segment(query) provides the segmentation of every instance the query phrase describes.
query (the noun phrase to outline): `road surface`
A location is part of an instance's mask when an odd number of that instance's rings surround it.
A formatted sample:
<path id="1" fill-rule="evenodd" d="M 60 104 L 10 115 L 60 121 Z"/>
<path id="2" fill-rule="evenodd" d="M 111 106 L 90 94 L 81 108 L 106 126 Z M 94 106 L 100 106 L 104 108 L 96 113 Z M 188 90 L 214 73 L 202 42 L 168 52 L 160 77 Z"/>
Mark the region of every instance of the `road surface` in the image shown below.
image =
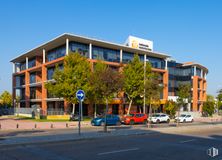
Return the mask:
<path id="1" fill-rule="evenodd" d="M 38 144 L 34 143 L 19 145 L 20 144 L 15 145 L 1 146 L 0 151 L 0 159 L 3 160 L 63 160 L 103 160 L 101 159 L 110 160 L 126 159 L 129 160 L 190 160 L 222 160 L 222 131 L 216 125 L 214 128 L 198 131 L 198 126 L 196 130 L 180 133 L 161 133 L 157 131 L 150 134 L 140 135 L 123 136 L 107 137 L 83 140 L 71 141 L 66 141 L 54 142 Z M 212 147 L 216 147 L 219 151 L 219 155 L 213 158 L 207 155 L 207 149 Z"/>

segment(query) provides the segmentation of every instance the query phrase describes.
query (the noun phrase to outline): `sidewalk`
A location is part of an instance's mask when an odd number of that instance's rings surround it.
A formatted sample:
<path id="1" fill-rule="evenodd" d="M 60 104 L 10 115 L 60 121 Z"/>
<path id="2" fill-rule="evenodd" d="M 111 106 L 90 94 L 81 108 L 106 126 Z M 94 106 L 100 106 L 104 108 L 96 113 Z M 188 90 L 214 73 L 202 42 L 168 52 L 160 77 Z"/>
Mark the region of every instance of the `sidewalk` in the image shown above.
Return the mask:
<path id="1" fill-rule="evenodd" d="M 76 121 L 58 122 L 37 122 L 30 120 L 26 120 L 18 119 L 14 118 L 0 117 L 0 131 L 11 130 L 23 130 L 40 129 L 61 129 L 70 128 L 74 128 L 78 127 L 78 122 Z M 82 121 L 81 124 L 83 126 L 91 126 L 90 121 Z"/>
<path id="2" fill-rule="evenodd" d="M 154 133 L 154 131 L 145 129 L 133 128 L 130 127 L 126 128 L 127 127 L 116 129 L 116 127 L 108 127 L 108 132 L 103 132 L 103 127 L 99 127 L 99 129 L 97 128 L 88 130 L 84 128 L 82 130 L 81 135 L 78 134 L 78 130 L 77 129 L 73 130 L 74 129 L 58 130 L 44 130 L 22 131 L 19 133 L 14 132 L 3 134 L 0 135 L 0 146 L 5 145 L 19 145 L 23 144 L 42 143 L 48 143 L 62 141 L 84 140 L 86 139 L 99 138 L 113 136 L 125 136 L 132 135 L 149 134 Z"/>
<path id="3" fill-rule="evenodd" d="M 83 140 L 99 138 L 118 136 L 142 135 L 147 134 L 188 134 L 195 134 L 199 135 L 198 133 L 206 132 L 207 131 L 212 129 L 216 130 L 220 132 L 222 129 L 222 124 L 205 124 L 207 125 L 191 126 L 187 127 L 187 126 L 172 127 L 162 128 L 148 128 L 144 126 L 127 127 L 123 126 L 115 127 L 117 126 L 109 126 L 108 128 L 108 132 L 106 133 L 103 132 L 103 127 L 90 128 L 82 128 L 81 135 L 78 135 L 78 131 L 77 129 L 73 129 L 43 130 L 36 130 L 8 132 L 6 131 L 0 134 L 0 146 L 9 145 L 26 145 L 36 143 L 50 143 L 64 141 L 70 141 Z"/>

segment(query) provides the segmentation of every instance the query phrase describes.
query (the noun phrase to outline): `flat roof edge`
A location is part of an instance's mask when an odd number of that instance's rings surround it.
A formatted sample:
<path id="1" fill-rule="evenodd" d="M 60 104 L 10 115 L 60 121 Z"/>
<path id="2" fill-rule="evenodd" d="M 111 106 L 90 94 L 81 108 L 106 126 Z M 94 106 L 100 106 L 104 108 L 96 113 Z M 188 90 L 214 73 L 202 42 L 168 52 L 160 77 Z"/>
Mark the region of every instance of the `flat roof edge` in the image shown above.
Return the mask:
<path id="1" fill-rule="evenodd" d="M 69 37 L 73 37 L 80 38 L 93 41 L 97 42 L 104 43 L 116 46 L 125 48 L 135 50 L 137 50 L 142 52 L 146 52 L 147 54 L 151 53 L 152 54 L 156 54 L 157 56 L 161 56 L 167 58 L 172 56 L 166 54 L 154 51 L 148 51 L 140 49 L 132 48 L 131 47 L 116 43 L 97 39 L 96 38 L 92 38 L 84 36 L 74 34 L 70 33 L 64 33 L 62 34 L 61 34 L 50 40 L 31 49 L 26 52 L 21 54 L 15 58 L 11 59 L 10 62 L 16 62 L 16 60 L 25 55 L 36 50 L 45 46 L 50 43 L 51 43 L 56 40 L 61 38 L 67 36 L 67 38 Z"/>

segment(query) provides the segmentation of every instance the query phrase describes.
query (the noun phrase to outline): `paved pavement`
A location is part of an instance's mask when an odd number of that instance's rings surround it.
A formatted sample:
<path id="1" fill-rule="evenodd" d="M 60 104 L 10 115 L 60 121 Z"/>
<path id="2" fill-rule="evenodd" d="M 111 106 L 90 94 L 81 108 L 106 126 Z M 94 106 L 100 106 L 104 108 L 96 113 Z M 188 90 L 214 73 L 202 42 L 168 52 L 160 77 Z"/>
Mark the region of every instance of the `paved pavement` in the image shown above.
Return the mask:
<path id="1" fill-rule="evenodd" d="M 100 138 L 93 138 L 77 140 L 73 139 L 50 142 L 38 143 L 26 143 L 14 145 L 1 145 L 0 150 L 1 160 L 12 160 L 16 159 L 29 160 L 41 159 L 52 160 L 77 160 L 102 159 L 111 160 L 122 159 L 133 160 L 137 159 L 144 160 L 150 159 L 155 160 L 188 160 L 186 159 L 195 160 L 222 160 L 222 154 L 220 155 L 222 148 L 222 125 L 218 124 L 214 125 L 209 125 L 193 126 L 187 127 L 187 126 L 164 128 L 146 129 L 139 126 L 129 130 L 136 131 L 141 130 L 140 134 L 130 134 L 114 136 L 100 136 Z M 219 155 L 213 158 L 207 155 L 207 150 L 212 147 L 219 149 Z M 115 134 L 126 131 L 128 133 L 128 129 L 117 129 L 113 128 L 113 131 L 105 135 Z M 90 132 L 84 132 L 91 134 Z M 60 134 L 64 136 L 64 133 Z"/>

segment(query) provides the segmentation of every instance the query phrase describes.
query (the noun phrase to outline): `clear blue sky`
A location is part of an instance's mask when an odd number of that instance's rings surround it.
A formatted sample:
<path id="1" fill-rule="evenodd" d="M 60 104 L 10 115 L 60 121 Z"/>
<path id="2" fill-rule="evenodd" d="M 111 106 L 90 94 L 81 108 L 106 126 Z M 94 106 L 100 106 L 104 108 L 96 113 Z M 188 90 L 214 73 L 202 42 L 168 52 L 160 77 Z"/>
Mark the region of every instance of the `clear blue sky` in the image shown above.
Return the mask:
<path id="1" fill-rule="evenodd" d="M 102 0 L 45 0 L 13 0 L 0 0 L 0 93 L 4 90 L 11 90 L 12 83 L 11 80 L 12 66 L 9 61 L 13 58 L 32 48 L 61 34 L 67 32 L 96 38 L 123 44 L 128 35 L 132 35 L 147 39 L 154 40 L 154 50 L 168 54 L 180 62 L 193 61 L 199 62 L 209 68 L 209 73 L 207 77 L 208 83 L 208 93 L 215 95 L 218 89 L 222 87 L 222 8 L 222 1 L 218 0 L 127 0 L 112 0 L 108 1 Z"/>

